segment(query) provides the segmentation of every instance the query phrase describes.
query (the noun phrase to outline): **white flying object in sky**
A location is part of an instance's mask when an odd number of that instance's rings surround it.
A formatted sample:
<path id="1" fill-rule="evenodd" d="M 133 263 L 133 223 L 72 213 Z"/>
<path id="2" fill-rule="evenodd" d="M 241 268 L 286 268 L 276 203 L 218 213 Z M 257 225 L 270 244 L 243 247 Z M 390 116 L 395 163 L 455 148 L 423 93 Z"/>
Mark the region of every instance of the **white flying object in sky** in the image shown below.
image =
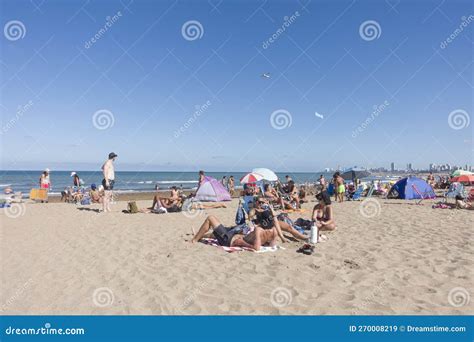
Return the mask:
<path id="1" fill-rule="evenodd" d="M 264 73 L 260 76 L 263 78 L 270 78 L 270 76 L 271 78 L 270 73 Z"/>

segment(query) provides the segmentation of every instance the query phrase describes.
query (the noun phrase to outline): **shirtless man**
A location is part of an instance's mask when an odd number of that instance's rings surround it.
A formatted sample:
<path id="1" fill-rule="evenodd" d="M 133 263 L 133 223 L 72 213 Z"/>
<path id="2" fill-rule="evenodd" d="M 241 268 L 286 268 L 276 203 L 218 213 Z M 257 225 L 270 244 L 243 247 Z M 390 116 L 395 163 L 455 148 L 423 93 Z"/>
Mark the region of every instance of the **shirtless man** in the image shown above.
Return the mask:
<path id="1" fill-rule="evenodd" d="M 173 206 L 174 205 L 178 205 L 181 201 L 178 190 L 176 186 L 172 186 L 171 188 L 170 197 L 167 198 L 163 197 L 158 196 L 160 195 L 155 195 L 153 201 L 152 205 L 150 209 L 154 209 L 156 205 L 159 201 L 162 205 L 162 207 L 169 208 Z"/>
<path id="2" fill-rule="evenodd" d="M 194 243 L 199 241 L 206 236 L 214 236 L 218 241 L 220 245 L 230 247 L 247 247 L 258 251 L 262 245 L 268 244 L 268 245 L 273 246 L 276 244 L 276 240 L 278 236 L 277 232 L 275 228 L 269 229 L 264 229 L 258 226 L 256 226 L 254 230 L 245 236 L 239 227 L 224 227 L 217 218 L 211 215 L 205 219 L 197 234 L 193 238 L 191 242 Z M 212 233 L 208 232 L 212 229 Z"/>
<path id="3" fill-rule="evenodd" d="M 336 200 L 340 203 L 342 203 L 344 199 L 345 190 L 344 179 L 341 177 L 339 172 L 336 172 L 334 175 L 335 188 Z"/>
<path id="4" fill-rule="evenodd" d="M 115 181 L 114 162 L 117 156 L 114 152 L 108 154 L 108 158 L 102 166 L 103 176 L 104 177 L 102 182 L 103 188 L 104 186 L 105 194 L 103 200 L 103 212 L 111 212 L 110 206 L 110 202 L 113 194 L 112 192 L 114 185 Z"/>

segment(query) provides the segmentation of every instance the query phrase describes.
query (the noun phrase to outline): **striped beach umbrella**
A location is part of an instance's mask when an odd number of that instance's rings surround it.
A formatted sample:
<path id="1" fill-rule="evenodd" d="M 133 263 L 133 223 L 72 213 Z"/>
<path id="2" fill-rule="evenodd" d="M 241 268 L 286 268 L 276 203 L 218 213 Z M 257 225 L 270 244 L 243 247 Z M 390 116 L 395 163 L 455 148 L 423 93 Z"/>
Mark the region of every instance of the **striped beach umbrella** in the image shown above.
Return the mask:
<path id="1" fill-rule="evenodd" d="M 240 183 L 243 184 L 255 183 L 263 179 L 263 178 L 264 177 L 259 174 L 253 173 L 251 172 L 247 174 L 240 179 Z"/>

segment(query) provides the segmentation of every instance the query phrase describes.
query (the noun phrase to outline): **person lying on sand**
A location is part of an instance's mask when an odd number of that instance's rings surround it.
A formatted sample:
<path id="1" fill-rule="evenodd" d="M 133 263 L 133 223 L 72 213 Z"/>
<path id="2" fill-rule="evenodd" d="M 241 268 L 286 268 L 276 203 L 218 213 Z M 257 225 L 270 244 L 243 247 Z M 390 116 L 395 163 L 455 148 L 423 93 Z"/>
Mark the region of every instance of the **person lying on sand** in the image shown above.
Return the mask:
<path id="1" fill-rule="evenodd" d="M 312 220 L 316 222 L 316 224 L 321 231 L 328 231 L 336 229 L 336 225 L 334 220 L 331 202 L 330 198 L 326 191 L 322 191 L 322 192 L 316 195 L 316 199 L 320 202 L 313 207 Z"/>
<path id="2" fill-rule="evenodd" d="M 183 200 L 180 197 L 178 203 L 167 201 L 169 199 L 163 199 L 155 196 L 152 207 L 138 210 L 142 213 L 164 213 L 166 208 L 166 212 L 175 212 L 184 211 L 199 210 L 221 208 L 227 208 L 225 204 L 221 203 L 210 203 L 194 202 L 190 200 Z"/>
<path id="3" fill-rule="evenodd" d="M 166 198 L 167 197 L 161 197 L 155 194 L 152 205 L 149 209 L 152 210 L 158 207 L 168 209 L 174 206 L 180 206 L 182 201 L 180 197 L 179 196 L 178 189 L 174 185 L 171 189 L 170 193 L 170 197 Z"/>
<path id="4" fill-rule="evenodd" d="M 466 201 L 465 201 L 463 197 L 459 195 L 458 194 L 455 198 L 456 202 L 456 206 L 455 204 L 456 209 L 464 209 L 473 210 L 474 208 L 474 206 L 470 203 Z"/>
<path id="5" fill-rule="evenodd" d="M 268 245 L 272 247 L 275 246 L 278 234 L 275 228 L 268 229 L 264 229 L 258 226 L 255 227 L 253 231 L 245 235 L 242 226 L 226 227 L 214 216 L 210 215 L 205 219 L 198 232 L 191 241 L 193 243 L 200 241 L 204 237 L 215 237 L 221 246 L 232 247 L 244 247 L 251 248 L 258 251 L 262 245 Z"/>
<path id="6" fill-rule="evenodd" d="M 91 198 L 91 202 L 94 203 L 102 203 L 103 201 L 103 196 L 97 188 L 96 184 L 91 184 L 91 189 L 89 192 L 89 194 Z"/>

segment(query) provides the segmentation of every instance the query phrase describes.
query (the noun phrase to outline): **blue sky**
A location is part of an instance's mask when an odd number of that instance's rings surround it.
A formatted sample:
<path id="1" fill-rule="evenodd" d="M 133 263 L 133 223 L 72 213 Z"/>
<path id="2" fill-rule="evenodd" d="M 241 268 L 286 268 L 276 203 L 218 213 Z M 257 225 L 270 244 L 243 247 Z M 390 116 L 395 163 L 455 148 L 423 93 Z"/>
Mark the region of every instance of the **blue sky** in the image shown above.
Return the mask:
<path id="1" fill-rule="evenodd" d="M 473 41 L 474 13 L 471 1 L 174 1 L 127 0 L 117 1 L 22 1 L 2 0 L 1 5 L 1 23 L 5 30 L 1 40 L 1 57 L 2 169 L 97 169 L 111 150 L 118 154 L 117 167 L 123 170 L 246 170 L 260 165 L 281 171 L 313 171 L 328 167 L 359 165 L 368 167 L 411 164 L 415 167 L 427 167 L 429 163 L 472 164 L 473 108 Z M 182 35 L 182 26 L 189 21 L 199 22 L 198 37 Z M 13 20 L 22 22 L 19 39 L 6 29 Z M 113 119 L 113 125 L 92 120 L 97 111 Z M 375 30 L 375 37 L 360 30 L 367 21 Z M 105 31 L 100 31 L 114 15 L 116 20 Z M 374 116 L 374 106 L 384 105 L 382 110 Z M 270 122 L 273 115 L 288 120 Z M 89 40 L 97 34 L 99 38 L 92 45 Z M 198 106 L 207 106 L 195 115 Z M 260 76 L 269 72 L 270 78 Z"/>

